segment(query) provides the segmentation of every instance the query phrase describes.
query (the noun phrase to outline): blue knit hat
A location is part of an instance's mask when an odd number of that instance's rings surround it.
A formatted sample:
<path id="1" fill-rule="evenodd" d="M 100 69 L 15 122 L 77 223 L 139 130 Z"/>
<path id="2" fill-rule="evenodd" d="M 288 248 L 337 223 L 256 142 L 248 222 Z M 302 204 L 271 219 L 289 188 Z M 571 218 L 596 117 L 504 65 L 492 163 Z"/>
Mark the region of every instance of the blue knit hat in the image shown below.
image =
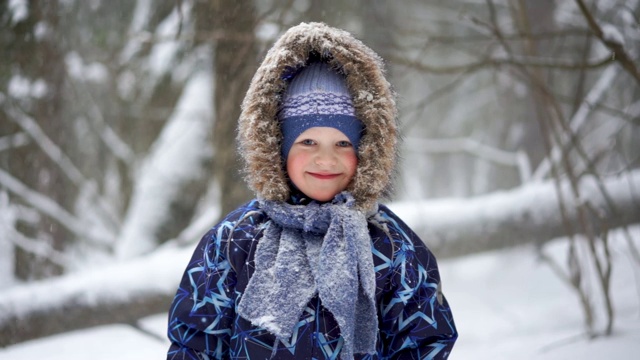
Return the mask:
<path id="1" fill-rule="evenodd" d="M 332 70 L 328 64 L 320 62 L 313 62 L 296 74 L 285 91 L 278 115 L 280 121 L 283 138 L 281 152 L 286 161 L 289 152 L 297 137 L 306 130 L 313 127 L 332 127 L 344 133 L 357 151 L 358 145 L 363 127 L 362 123 L 356 118 L 353 103 L 344 77 Z"/>

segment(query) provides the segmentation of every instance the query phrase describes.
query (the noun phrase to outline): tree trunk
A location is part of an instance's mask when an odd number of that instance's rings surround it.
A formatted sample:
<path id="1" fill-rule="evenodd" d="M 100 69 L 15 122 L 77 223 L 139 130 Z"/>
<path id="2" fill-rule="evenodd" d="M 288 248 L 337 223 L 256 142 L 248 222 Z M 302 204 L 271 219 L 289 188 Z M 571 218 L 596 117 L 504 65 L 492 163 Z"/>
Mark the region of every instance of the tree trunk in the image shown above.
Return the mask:
<path id="1" fill-rule="evenodd" d="M 215 41 L 214 52 L 214 63 L 215 91 L 214 95 L 215 113 L 213 141 L 214 141 L 214 176 L 220 188 L 221 200 L 221 214 L 227 214 L 239 205 L 252 197 L 244 182 L 241 173 L 241 162 L 237 154 L 235 139 L 237 120 L 240 114 L 240 106 L 252 77 L 257 67 L 257 54 L 254 30 L 256 22 L 253 2 L 249 0 L 232 1 L 228 0 L 210 1 L 211 12 L 215 17 L 211 19 L 197 18 L 199 30 L 206 27 L 213 29 L 212 35 Z"/>
<path id="2" fill-rule="evenodd" d="M 4 48 L 2 71 L 4 80 L 19 78 L 30 83 L 29 86 L 35 87 L 36 80 L 47 89 L 39 96 L 6 92 L 8 98 L 5 103 L 14 104 L 37 120 L 39 127 L 53 139 L 64 152 L 77 150 L 67 131 L 71 127 L 64 113 L 64 93 L 53 89 L 64 89 L 66 82 L 66 75 L 64 59 L 64 50 L 58 43 L 61 31 L 58 1 L 31 3 L 27 17 L 21 22 L 9 25 L 0 38 L 0 44 Z M 0 162 L 6 170 L 29 183 L 30 187 L 49 197 L 66 209 L 71 208 L 75 198 L 74 188 L 58 167 L 34 142 L 1 155 Z M 39 279 L 61 274 L 63 270 L 61 266 L 50 261 L 46 258 L 27 252 L 20 248 L 15 248 L 15 277 L 24 280 Z M 36 223 L 19 225 L 21 231 L 31 237 L 42 237 L 52 249 L 63 250 L 71 237 L 67 230 L 49 217 L 44 216 Z M 3 111 L 0 115 L 0 137 L 21 132 Z M 51 35 L 39 41 L 32 35 L 39 24 L 47 24 Z M 6 84 L 2 84 L 4 90 L 10 87 Z"/>

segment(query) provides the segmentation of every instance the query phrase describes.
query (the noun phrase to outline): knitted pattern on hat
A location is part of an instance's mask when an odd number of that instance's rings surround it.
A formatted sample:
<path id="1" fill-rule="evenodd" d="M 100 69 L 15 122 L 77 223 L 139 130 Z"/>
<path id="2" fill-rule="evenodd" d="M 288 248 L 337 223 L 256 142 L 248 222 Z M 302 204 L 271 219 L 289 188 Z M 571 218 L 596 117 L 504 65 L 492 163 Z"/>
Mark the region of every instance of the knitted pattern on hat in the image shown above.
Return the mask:
<path id="1" fill-rule="evenodd" d="M 294 76 L 284 95 L 282 105 L 278 115 L 281 122 L 283 136 L 282 145 L 282 158 L 287 160 L 288 152 L 298 136 L 306 130 L 313 127 L 331 127 L 337 129 L 347 136 L 357 152 L 357 150 L 363 125 L 355 116 L 355 110 L 344 77 L 334 71 L 326 63 L 314 62 L 304 68 Z"/>
<path id="2" fill-rule="evenodd" d="M 347 115 L 355 117 L 355 110 L 344 78 L 329 67 L 326 63 L 314 62 L 305 67 L 296 74 L 291 81 L 285 92 L 282 103 L 282 107 L 279 113 L 279 118 L 284 119 L 295 116 L 314 114 L 337 115 L 335 114 Z"/>

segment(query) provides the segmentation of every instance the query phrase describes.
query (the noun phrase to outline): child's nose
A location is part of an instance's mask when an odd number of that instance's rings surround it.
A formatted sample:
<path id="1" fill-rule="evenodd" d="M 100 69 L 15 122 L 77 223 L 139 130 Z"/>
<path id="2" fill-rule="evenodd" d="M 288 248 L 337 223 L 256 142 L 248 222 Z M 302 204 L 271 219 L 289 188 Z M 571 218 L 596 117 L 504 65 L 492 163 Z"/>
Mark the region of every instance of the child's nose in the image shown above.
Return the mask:
<path id="1" fill-rule="evenodd" d="M 326 166 L 331 166 L 335 165 L 337 161 L 335 152 L 330 149 L 320 149 L 317 154 L 315 158 L 315 162 L 317 165 Z"/>

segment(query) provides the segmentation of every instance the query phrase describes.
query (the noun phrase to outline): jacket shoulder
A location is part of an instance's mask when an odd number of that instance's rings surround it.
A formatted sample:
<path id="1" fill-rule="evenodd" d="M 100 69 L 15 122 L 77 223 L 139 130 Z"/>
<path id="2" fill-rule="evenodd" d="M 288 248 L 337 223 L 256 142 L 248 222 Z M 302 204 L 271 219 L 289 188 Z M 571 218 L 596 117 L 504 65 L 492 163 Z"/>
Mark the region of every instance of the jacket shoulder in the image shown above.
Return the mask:
<path id="1" fill-rule="evenodd" d="M 376 229 L 374 230 L 378 235 L 374 237 L 374 246 L 379 247 L 381 251 L 384 251 L 394 264 L 406 261 L 423 264 L 424 268 L 437 268 L 436 260 L 434 255 L 424 242 L 403 220 L 385 205 L 380 204 L 377 213 L 368 220 Z M 379 240 L 375 241 L 376 237 Z"/>
<path id="2" fill-rule="evenodd" d="M 258 201 L 254 199 L 240 206 L 229 213 L 206 233 L 202 239 L 199 248 L 205 258 L 221 261 L 228 260 L 235 269 L 234 265 L 245 261 L 246 255 L 251 252 L 251 247 L 255 245 L 255 240 L 260 237 L 265 224 L 268 218 L 264 212 L 258 207 Z"/>
<path id="3" fill-rule="evenodd" d="M 426 246 L 415 232 L 397 215 L 385 205 L 379 204 L 378 212 L 372 217 L 373 223 L 384 229 L 387 233 L 388 236 L 392 236 L 395 240 L 400 241 L 409 242 L 415 245 L 416 244 L 420 246 Z"/>
<path id="4" fill-rule="evenodd" d="M 267 218 L 265 212 L 260 209 L 258 205 L 258 201 L 254 199 L 240 206 L 228 214 L 215 226 L 210 231 L 216 231 L 223 238 L 227 238 L 237 236 L 249 236 L 260 228 Z"/>

